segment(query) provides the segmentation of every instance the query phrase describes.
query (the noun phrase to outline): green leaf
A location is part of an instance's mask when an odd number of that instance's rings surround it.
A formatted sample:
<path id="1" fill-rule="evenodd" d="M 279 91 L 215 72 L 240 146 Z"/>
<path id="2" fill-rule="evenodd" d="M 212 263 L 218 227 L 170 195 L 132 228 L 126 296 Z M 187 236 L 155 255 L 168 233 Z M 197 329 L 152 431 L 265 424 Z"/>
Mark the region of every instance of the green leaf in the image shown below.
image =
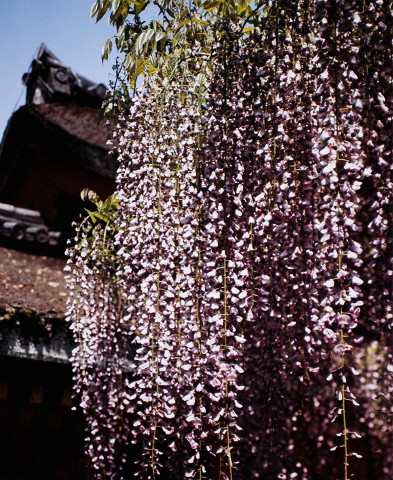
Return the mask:
<path id="1" fill-rule="evenodd" d="M 94 18 L 95 14 L 96 15 L 100 5 L 99 6 L 99 1 L 97 1 L 91 6 L 90 11 L 90 19 Z"/>
<path id="2" fill-rule="evenodd" d="M 254 30 L 255 30 L 256 26 L 249 26 L 247 27 L 242 30 L 243 32 L 243 33 L 247 34 Z"/>
<path id="3" fill-rule="evenodd" d="M 104 110 L 104 114 L 110 116 L 113 112 L 114 107 L 113 102 L 109 102 L 106 106 Z"/>
<path id="4" fill-rule="evenodd" d="M 203 24 L 204 25 L 209 25 L 209 22 L 205 20 L 200 19 L 196 17 L 191 17 L 191 21 L 195 23 Z"/>
<path id="5" fill-rule="evenodd" d="M 85 220 L 90 220 L 93 225 L 96 223 L 95 213 L 97 212 L 93 212 L 87 209 L 85 209 L 85 210 L 88 215 L 88 219 Z"/>
<path id="6" fill-rule="evenodd" d="M 115 194 L 111 194 L 111 195 L 107 197 L 107 198 L 104 202 L 102 209 L 105 213 L 109 215 L 112 210 L 117 210 L 118 206 L 118 202 Z"/>
<path id="7" fill-rule="evenodd" d="M 167 37 L 166 33 L 162 32 L 156 32 L 155 36 L 154 38 L 156 42 L 159 42 L 160 40 L 167 39 Z"/>
<path id="8" fill-rule="evenodd" d="M 144 1 L 143 1 L 140 3 L 135 5 L 134 11 L 136 15 L 140 15 L 145 9 L 150 2 Z"/>
<path id="9" fill-rule="evenodd" d="M 107 60 L 112 50 L 112 41 L 111 39 L 107 39 L 103 46 L 102 50 L 101 55 L 102 60 Z"/>
<path id="10" fill-rule="evenodd" d="M 220 6 L 224 3 L 224 0 L 215 0 L 217 1 L 207 2 L 201 6 L 207 12 L 212 10 Z"/>
<path id="11" fill-rule="evenodd" d="M 104 111 L 104 107 L 101 107 L 98 113 L 97 120 L 97 126 L 99 125 L 104 117 L 105 112 Z"/>
<path id="12" fill-rule="evenodd" d="M 86 188 L 81 191 L 81 197 L 82 201 L 88 201 L 95 204 L 96 206 L 100 204 L 101 203 L 101 199 L 100 198 L 96 192 L 88 188 Z"/>
<path id="13" fill-rule="evenodd" d="M 127 84 L 123 81 L 121 81 L 122 90 L 124 97 L 126 101 L 129 99 L 129 92 Z M 120 110 L 120 107 L 119 108 Z"/>
<path id="14" fill-rule="evenodd" d="M 147 63 L 146 66 L 147 69 L 150 74 L 154 74 L 158 72 L 159 70 L 158 68 L 153 65 L 149 63 Z"/>
<path id="15" fill-rule="evenodd" d="M 118 10 L 118 9 L 120 5 L 121 1 L 122 0 L 112 0 L 112 4 L 111 7 L 114 13 L 115 12 Z"/>
<path id="16" fill-rule="evenodd" d="M 124 66 L 126 70 L 130 70 L 131 69 L 131 65 L 133 65 L 134 61 L 134 55 L 133 57 L 132 53 L 128 53 L 125 58 L 124 65 Z"/>
<path id="17" fill-rule="evenodd" d="M 110 8 L 110 0 L 105 0 L 102 6 L 99 6 L 99 8 L 97 12 L 96 21 L 96 23 L 102 19 Z"/>
<path id="18" fill-rule="evenodd" d="M 192 19 L 188 17 L 188 18 L 185 19 L 180 22 L 177 26 L 177 30 L 181 29 L 184 25 L 188 24 L 191 20 Z"/>
<path id="19" fill-rule="evenodd" d="M 249 4 L 252 2 L 249 0 L 242 0 L 237 7 L 236 12 L 237 15 L 240 16 L 246 11 L 250 9 Z"/>
<path id="20" fill-rule="evenodd" d="M 151 28 L 157 31 L 162 31 L 163 27 L 163 25 L 161 21 L 157 20 L 152 20 L 149 24 L 150 28 Z"/>
<path id="21" fill-rule="evenodd" d="M 147 62 L 143 60 L 140 60 L 136 62 L 136 66 L 134 76 L 136 78 L 144 72 Z"/>
<path id="22" fill-rule="evenodd" d="M 152 29 L 148 29 L 141 33 L 138 37 L 136 43 L 135 41 L 134 49 L 135 53 L 137 56 L 142 52 L 145 45 L 147 43 L 153 38 L 156 32 L 156 31 Z"/>

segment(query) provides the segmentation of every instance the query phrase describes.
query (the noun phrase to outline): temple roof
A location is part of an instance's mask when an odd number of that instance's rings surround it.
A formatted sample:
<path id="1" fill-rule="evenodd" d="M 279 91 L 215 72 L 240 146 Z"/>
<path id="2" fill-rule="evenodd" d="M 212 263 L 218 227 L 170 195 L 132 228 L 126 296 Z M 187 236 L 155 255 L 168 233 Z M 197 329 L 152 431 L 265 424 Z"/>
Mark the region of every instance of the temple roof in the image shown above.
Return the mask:
<path id="1" fill-rule="evenodd" d="M 107 143 L 108 130 L 102 125 L 97 125 L 97 110 L 91 107 L 72 104 L 68 104 L 48 103 L 49 104 L 30 105 L 29 109 L 44 120 L 53 124 L 59 127 L 70 135 L 75 137 L 89 144 L 94 145 L 106 150 L 109 150 Z"/>
<path id="2" fill-rule="evenodd" d="M 49 153 L 65 164 L 72 164 L 83 170 L 94 172 L 109 179 L 114 179 L 117 166 L 116 159 L 109 154 L 109 148 L 106 144 L 110 132 L 103 123 L 97 124 L 98 110 L 88 106 L 72 104 L 50 103 L 46 104 L 32 104 L 22 106 L 13 114 L 8 123 L 7 129 L 4 135 L 0 155 L 0 175 L 5 178 L 2 172 L 4 166 L 15 154 L 22 144 L 39 145 L 41 150 Z"/>
<path id="3" fill-rule="evenodd" d="M 0 202 L 11 205 L 38 211 L 48 227 L 61 234 L 62 243 L 71 233 L 71 224 L 83 214 L 85 206 L 80 198 L 80 192 L 85 188 L 93 189 L 103 199 L 114 192 L 117 161 L 106 144 L 111 131 L 103 122 L 98 123 L 99 109 L 106 94 L 105 85 L 95 83 L 76 73 L 59 60 L 43 43 L 36 58 L 32 63 L 28 73 L 24 75 L 23 80 L 27 88 L 26 103 L 13 113 L 8 122 L 0 147 Z M 0 230 L 0 236 L 12 234 L 14 226 L 7 232 Z M 14 238 L 23 238 L 15 234 Z"/>
<path id="4" fill-rule="evenodd" d="M 37 58 L 32 61 L 29 72 L 24 74 L 22 78 L 22 83 L 27 86 L 26 97 L 26 104 L 37 104 L 58 102 L 65 103 L 73 103 L 98 108 L 101 106 L 102 102 L 106 95 L 107 87 L 103 84 L 94 82 L 75 72 L 59 60 L 48 48 L 44 43 L 42 43 L 37 54 Z"/>

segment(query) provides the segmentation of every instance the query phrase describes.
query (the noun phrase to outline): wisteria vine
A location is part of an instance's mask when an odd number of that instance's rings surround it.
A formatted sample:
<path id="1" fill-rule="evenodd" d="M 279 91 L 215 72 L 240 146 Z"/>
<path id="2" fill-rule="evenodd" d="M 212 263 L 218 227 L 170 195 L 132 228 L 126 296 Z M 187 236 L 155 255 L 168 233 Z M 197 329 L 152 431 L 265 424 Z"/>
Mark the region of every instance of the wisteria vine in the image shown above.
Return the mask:
<path id="1" fill-rule="evenodd" d="M 77 345 L 74 355 L 75 386 L 87 419 L 86 450 L 97 478 L 120 478 L 127 459 L 125 446 L 133 442 L 143 447 L 135 470 L 139 478 L 155 479 L 160 474 L 171 478 L 228 479 L 244 478 L 283 479 L 341 478 L 346 480 L 369 465 L 375 478 L 388 479 L 393 473 L 392 430 L 393 340 L 392 336 L 393 208 L 393 86 L 392 5 L 390 1 L 278 0 L 266 3 L 266 17 L 249 36 L 225 17 L 216 27 L 221 30 L 212 57 L 212 73 L 207 84 L 185 72 L 140 93 L 119 118 L 115 133 L 119 163 L 116 214 L 92 228 L 80 227 L 69 261 L 69 316 Z"/>

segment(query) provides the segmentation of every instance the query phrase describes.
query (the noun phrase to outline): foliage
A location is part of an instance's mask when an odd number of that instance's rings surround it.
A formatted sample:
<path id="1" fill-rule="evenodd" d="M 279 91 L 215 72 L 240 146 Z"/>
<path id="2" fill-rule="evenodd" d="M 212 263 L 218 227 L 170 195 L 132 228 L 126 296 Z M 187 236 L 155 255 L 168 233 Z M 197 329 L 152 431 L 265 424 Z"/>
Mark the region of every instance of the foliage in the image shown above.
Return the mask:
<path id="1" fill-rule="evenodd" d="M 220 22 L 229 20 L 238 24 L 241 33 L 247 33 L 256 25 L 260 23 L 261 13 L 267 11 L 266 2 L 261 1 L 241 0 L 194 1 L 190 2 L 175 0 L 142 0 L 138 1 L 122 0 L 97 0 L 91 7 L 91 17 L 99 21 L 109 12 L 109 23 L 116 27 L 117 32 L 113 39 L 107 39 L 102 50 L 102 60 L 108 59 L 114 44 L 122 58 L 121 67 L 116 69 L 116 78 L 123 77 L 121 72 L 125 72 L 126 80 L 120 81 L 120 91 L 126 100 L 130 96 L 129 87 L 135 91 L 137 78 L 143 76 L 147 85 L 154 79 L 162 83 L 180 72 L 184 74 L 200 75 L 205 80 L 209 73 L 211 62 L 205 60 L 211 58 L 213 44 L 216 37 L 220 35 L 221 30 L 217 27 Z M 158 19 L 149 21 L 145 18 L 152 10 L 156 12 Z M 115 101 L 106 107 L 106 114 L 112 114 Z"/>
<path id="2" fill-rule="evenodd" d="M 145 447 L 137 463 L 139 478 L 155 478 L 159 473 L 175 478 L 243 479 L 247 477 L 273 479 L 349 478 L 351 472 L 365 470 L 367 461 L 376 477 L 387 480 L 392 474 L 392 284 L 393 258 L 392 11 L 390 2 L 377 0 L 365 3 L 329 0 L 278 1 L 265 3 L 258 27 L 247 36 L 223 3 L 212 7 L 210 55 L 185 69 L 175 67 L 170 76 L 159 70 L 119 119 L 115 134 L 119 161 L 116 216 L 108 237 L 108 222 L 100 220 L 82 227 L 69 264 L 71 294 L 69 314 L 78 345 L 74 357 L 76 383 L 88 421 L 87 449 L 98 478 L 118 478 L 125 455 L 123 445 L 136 441 Z M 176 2 L 159 2 L 166 8 Z"/>

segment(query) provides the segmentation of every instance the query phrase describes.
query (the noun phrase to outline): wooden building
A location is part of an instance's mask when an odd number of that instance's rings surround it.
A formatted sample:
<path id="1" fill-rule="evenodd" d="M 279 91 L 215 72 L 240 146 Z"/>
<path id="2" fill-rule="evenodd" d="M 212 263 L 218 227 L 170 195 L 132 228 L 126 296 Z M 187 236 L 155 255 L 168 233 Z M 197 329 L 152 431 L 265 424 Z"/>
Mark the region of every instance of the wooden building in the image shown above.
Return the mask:
<path id="1" fill-rule="evenodd" d="M 72 410 L 72 375 L 70 358 L 73 346 L 72 337 L 65 322 L 66 295 L 63 269 L 65 265 L 65 258 L 52 258 L 53 250 L 43 231 L 60 231 L 64 239 L 72 235 L 71 222 L 78 219 L 84 207 L 80 198 L 80 191 L 85 188 L 93 189 L 103 198 L 112 193 L 115 187 L 116 160 L 110 155 L 106 144 L 108 133 L 103 124 L 97 125 L 98 112 L 106 93 L 106 87 L 92 82 L 75 73 L 58 59 L 42 44 L 28 74 L 24 74 L 23 81 L 26 86 L 26 104 L 11 115 L 0 148 L 0 292 L 0 477 L 6 480 L 81 480 L 86 478 L 85 459 L 83 452 L 83 420 L 80 412 Z M 38 228 L 42 235 L 36 238 L 40 248 L 32 251 L 33 237 L 27 240 L 27 232 Z M 10 231 L 13 224 L 21 228 Z"/>
<path id="2" fill-rule="evenodd" d="M 111 156 L 107 144 L 108 131 L 102 122 L 98 124 L 98 112 L 106 93 L 106 87 L 101 84 L 96 84 L 75 73 L 54 56 L 46 46 L 42 44 L 29 72 L 23 76 L 23 82 L 26 86 L 26 104 L 13 113 L 7 125 L 0 148 L 0 202 L 40 212 L 46 223 L 51 228 L 69 234 L 71 221 L 78 218 L 83 209 L 79 193 L 86 187 L 95 190 L 103 199 L 114 191 L 115 185 L 116 160 Z"/>

